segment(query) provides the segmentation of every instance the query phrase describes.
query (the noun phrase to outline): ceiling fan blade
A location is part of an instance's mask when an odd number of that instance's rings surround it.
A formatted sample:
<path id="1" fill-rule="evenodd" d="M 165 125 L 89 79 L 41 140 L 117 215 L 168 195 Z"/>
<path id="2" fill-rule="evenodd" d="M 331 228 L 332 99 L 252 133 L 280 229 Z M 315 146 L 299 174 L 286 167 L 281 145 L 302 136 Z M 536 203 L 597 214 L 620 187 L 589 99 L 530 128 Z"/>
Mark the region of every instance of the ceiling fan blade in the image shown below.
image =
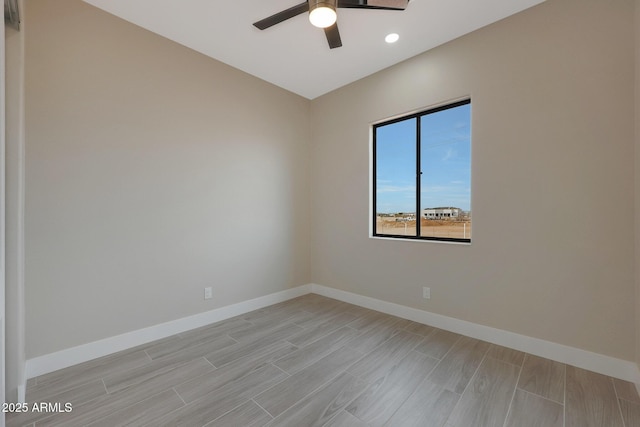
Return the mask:
<path id="1" fill-rule="evenodd" d="M 361 8 L 370 9 L 393 10 L 404 10 L 408 7 L 409 0 L 338 0 L 338 8 Z"/>
<path id="2" fill-rule="evenodd" d="M 259 21 L 255 22 L 253 25 L 259 29 L 263 30 L 298 15 L 309 11 L 309 5 L 306 1 L 302 3 L 282 11 Z"/>
<path id="3" fill-rule="evenodd" d="M 341 39 L 338 28 L 337 23 L 334 23 L 333 25 L 324 29 L 325 33 L 330 49 L 341 47 L 342 45 Z"/>

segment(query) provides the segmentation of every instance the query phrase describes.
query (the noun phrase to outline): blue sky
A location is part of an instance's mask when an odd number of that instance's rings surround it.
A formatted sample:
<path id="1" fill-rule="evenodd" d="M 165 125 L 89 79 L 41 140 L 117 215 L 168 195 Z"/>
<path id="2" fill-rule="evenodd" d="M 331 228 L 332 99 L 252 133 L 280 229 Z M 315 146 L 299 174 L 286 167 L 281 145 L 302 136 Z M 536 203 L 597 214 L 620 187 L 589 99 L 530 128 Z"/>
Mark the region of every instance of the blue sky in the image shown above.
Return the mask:
<path id="1" fill-rule="evenodd" d="M 464 210 L 470 210 L 470 173 L 471 169 L 470 118 L 470 104 L 430 114 L 417 119 L 407 120 L 377 128 L 377 213 L 415 212 L 416 120 L 421 120 L 421 162 L 422 166 L 421 187 L 421 208 L 444 206 L 458 207 Z"/>

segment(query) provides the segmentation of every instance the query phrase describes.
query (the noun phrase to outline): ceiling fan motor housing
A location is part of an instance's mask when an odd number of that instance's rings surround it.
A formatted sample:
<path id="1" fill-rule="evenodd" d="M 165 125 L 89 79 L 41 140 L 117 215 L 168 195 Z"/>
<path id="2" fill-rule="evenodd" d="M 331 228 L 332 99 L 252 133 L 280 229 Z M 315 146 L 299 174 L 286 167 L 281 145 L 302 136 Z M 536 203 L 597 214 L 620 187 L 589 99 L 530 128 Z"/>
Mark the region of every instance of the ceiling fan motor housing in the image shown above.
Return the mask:
<path id="1" fill-rule="evenodd" d="M 308 1 L 309 5 L 309 9 L 312 10 L 319 7 L 326 7 L 330 8 L 335 9 L 337 5 L 337 0 L 310 0 Z"/>

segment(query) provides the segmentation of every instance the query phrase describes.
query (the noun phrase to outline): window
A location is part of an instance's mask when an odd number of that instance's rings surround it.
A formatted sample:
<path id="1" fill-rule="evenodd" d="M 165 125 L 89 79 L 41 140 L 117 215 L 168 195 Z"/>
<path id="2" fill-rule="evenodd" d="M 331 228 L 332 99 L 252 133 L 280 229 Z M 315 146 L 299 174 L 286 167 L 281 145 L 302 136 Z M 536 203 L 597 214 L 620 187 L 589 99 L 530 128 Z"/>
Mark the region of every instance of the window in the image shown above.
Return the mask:
<path id="1" fill-rule="evenodd" d="M 427 240 L 463 242 L 471 242 L 471 100 L 465 100 L 378 124 L 373 126 L 373 236 Z"/>

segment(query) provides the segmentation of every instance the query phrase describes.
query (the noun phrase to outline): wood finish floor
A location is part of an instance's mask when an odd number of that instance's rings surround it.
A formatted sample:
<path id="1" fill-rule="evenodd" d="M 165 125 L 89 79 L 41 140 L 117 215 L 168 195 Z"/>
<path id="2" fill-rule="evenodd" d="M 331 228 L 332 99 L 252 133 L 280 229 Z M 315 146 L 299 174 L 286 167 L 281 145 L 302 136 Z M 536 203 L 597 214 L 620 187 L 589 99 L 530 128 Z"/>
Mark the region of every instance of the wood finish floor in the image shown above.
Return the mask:
<path id="1" fill-rule="evenodd" d="M 640 399 L 632 383 L 615 379 L 492 344 L 312 294 L 162 340 L 35 378 L 28 382 L 27 401 L 73 403 L 71 413 L 32 413 L 8 415 L 8 426 L 206 426 L 210 427 L 311 426 L 353 427 L 375 426 L 466 427 L 640 427 Z"/>

